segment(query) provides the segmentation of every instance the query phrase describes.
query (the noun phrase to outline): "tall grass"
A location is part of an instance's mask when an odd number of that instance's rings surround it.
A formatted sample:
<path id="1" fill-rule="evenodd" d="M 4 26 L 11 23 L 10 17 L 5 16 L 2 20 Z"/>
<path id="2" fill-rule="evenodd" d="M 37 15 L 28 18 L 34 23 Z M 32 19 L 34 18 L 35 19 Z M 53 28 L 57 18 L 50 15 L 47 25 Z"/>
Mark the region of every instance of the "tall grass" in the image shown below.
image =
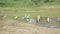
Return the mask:
<path id="1" fill-rule="evenodd" d="M 48 2 L 50 1 L 44 0 L 0 0 L 0 7 L 36 7 L 42 5 L 48 4 L 53 5 L 60 4 L 60 0 L 55 0 Z"/>

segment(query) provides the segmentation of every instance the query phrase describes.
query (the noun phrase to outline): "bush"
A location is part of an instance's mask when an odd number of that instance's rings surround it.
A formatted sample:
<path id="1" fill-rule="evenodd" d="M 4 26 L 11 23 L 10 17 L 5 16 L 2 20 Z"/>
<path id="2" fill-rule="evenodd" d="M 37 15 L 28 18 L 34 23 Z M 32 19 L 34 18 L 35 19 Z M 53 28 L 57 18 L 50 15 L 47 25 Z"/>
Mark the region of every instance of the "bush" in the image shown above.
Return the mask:
<path id="1" fill-rule="evenodd" d="M 6 6 L 5 5 L 5 3 L 1 2 L 0 3 L 0 7 Z"/>
<path id="2" fill-rule="evenodd" d="M 56 2 L 56 0 L 45 0 L 46 3 L 51 2 Z"/>
<path id="3" fill-rule="evenodd" d="M 56 3 L 60 4 L 60 0 L 0 0 L 0 7 L 34 7 L 39 6 L 44 4 L 45 5 L 47 3 L 51 5 L 52 4 L 58 4 Z"/>
<path id="4" fill-rule="evenodd" d="M 0 2 L 0 7 L 6 7 L 11 3 L 2 2 Z"/>
<path id="5" fill-rule="evenodd" d="M 36 5 L 38 5 L 40 2 L 40 0 L 30 0 Z"/>

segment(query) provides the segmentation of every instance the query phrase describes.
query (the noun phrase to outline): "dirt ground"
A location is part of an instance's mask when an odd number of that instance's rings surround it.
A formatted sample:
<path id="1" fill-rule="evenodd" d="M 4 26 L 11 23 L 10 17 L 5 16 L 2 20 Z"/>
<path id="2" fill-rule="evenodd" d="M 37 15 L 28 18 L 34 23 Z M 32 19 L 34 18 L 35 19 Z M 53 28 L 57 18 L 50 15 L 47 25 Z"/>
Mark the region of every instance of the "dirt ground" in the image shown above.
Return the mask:
<path id="1" fill-rule="evenodd" d="M 4 23 L 3 27 L 0 28 L 0 34 L 60 34 L 60 29 L 57 28 L 40 27 L 41 26 L 33 25 L 33 24 L 29 24 L 29 23 L 23 23 L 23 22 L 20 23 L 19 21 L 18 23 L 15 20 L 5 20 Z M 12 23 L 14 23 L 13 25 Z M 13 22 L 13 21 L 15 21 Z"/>

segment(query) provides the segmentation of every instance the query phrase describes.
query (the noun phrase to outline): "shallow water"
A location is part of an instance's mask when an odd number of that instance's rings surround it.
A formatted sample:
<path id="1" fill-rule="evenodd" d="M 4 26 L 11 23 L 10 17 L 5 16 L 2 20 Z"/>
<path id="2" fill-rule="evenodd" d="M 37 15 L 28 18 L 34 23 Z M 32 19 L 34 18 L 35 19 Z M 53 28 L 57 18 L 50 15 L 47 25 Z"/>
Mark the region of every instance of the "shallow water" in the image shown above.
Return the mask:
<path id="1" fill-rule="evenodd" d="M 51 28 L 59 28 L 59 27 L 54 25 L 50 23 L 45 23 L 47 24 L 40 24 L 39 26 Z"/>
<path id="2" fill-rule="evenodd" d="M 36 20 L 35 20 L 31 18 L 30 17 L 29 23 L 32 24 L 36 23 Z"/>
<path id="3" fill-rule="evenodd" d="M 43 27 L 54 28 L 60 28 L 60 27 L 57 26 L 52 24 L 53 23 L 49 23 L 41 24 L 37 23 L 35 19 L 30 18 L 28 22 L 30 24 L 38 25 L 39 26 Z"/>

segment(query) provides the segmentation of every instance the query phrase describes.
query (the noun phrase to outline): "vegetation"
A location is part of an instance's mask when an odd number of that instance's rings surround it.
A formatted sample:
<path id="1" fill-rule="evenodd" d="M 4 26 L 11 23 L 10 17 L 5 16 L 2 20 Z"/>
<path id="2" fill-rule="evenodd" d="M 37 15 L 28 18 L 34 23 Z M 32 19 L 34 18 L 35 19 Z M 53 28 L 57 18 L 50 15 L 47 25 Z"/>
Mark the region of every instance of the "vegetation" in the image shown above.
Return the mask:
<path id="1" fill-rule="evenodd" d="M 48 34 L 59 34 L 60 33 L 60 29 L 57 28 L 60 28 L 60 22 L 57 22 L 57 17 L 60 17 L 60 0 L 0 0 L 0 33 L 3 34 L 20 34 L 20 33 L 23 34 L 28 34 L 28 33 L 33 34 L 46 34 L 47 33 Z M 29 14 L 31 18 L 35 19 L 36 21 L 36 16 L 39 15 L 41 16 L 41 21 L 38 23 L 33 23 L 35 24 L 35 27 L 33 24 L 28 24 L 30 23 L 25 20 L 22 20 L 22 18 L 26 13 L 28 15 Z M 50 26 L 48 27 L 53 26 L 51 27 L 56 26 L 57 27 L 56 30 L 54 29 L 42 27 L 43 28 L 39 27 L 39 26 Z M 50 23 L 47 23 L 46 19 L 48 18 L 46 17 L 50 17 L 51 21 Z M 18 16 L 18 17 L 16 20 L 15 17 Z M 36 25 L 40 25 L 38 26 L 36 26 Z M 26 31 L 27 33 L 25 33 Z M 19 32 L 19 33 L 18 33 L 18 32 Z M 45 32 L 46 32 L 46 33 L 45 33 Z"/>
<path id="2" fill-rule="evenodd" d="M 45 19 L 46 17 L 50 16 L 51 19 L 52 19 L 52 24 L 56 25 L 57 24 L 57 26 L 59 26 L 59 24 L 57 22 L 56 19 L 57 17 L 60 17 L 60 8 L 59 8 L 60 6 L 59 6 L 60 5 L 60 0 L 0 0 L 0 20 L 4 19 L 3 16 L 5 16 L 6 15 L 7 17 L 6 18 L 14 19 L 14 18 L 17 15 L 20 18 L 18 19 L 20 21 L 21 20 L 22 21 L 21 17 L 22 18 L 22 16 L 24 16 L 24 14 L 30 14 L 32 18 L 34 18 L 35 19 L 37 15 L 41 15 L 42 18 L 44 18 L 44 19 L 42 19 L 41 24 L 45 24 L 46 23 L 46 19 Z M 30 8 L 30 7 L 34 7 L 34 8 Z M 35 8 L 35 7 L 39 7 L 39 8 Z M 47 8 L 43 8 L 43 7 L 47 7 Z M 52 8 L 52 7 L 56 7 L 56 8 Z M 55 6 L 52 6 L 52 5 L 55 5 Z M 10 7 L 9 9 L 8 7 Z M 12 7 L 14 7 L 13 9 Z M 20 8 L 18 8 L 19 6 Z M 29 7 L 28 9 L 27 7 Z M 50 9 L 49 7 L 51 7 Z M 58 5 L 57 5 L 58 4 Z M 51 6 L 50 5 L 51 5 Z M 41 7 L 40 6 L 41 6 Z M 14 24 L 14 23 L 13 24 Z"/>
<path id="3" fill-rule="evenodd" d="M 18 19 L 16 19 L 17 21 L 26 22 L 27 24 L 27 21 L 22 20 L 22 18 L 25 14 L 29 14 L 31 18 L 36 19 L 36 16 L 39 15 L 42 17 L 41 22 L 38 23 L 41 24 L 46 24 L 47 22 L 46 23 L 46 18 L 49 16 L 51 19 L 51 24 L 55 25 L 56 26 L 60 27 L 60 23 L 58 23 L 56 19 L 58 18 L 56 17 L 60 17 L 60 9 L 58 8 L 41 8 L 43 7 L 37 8 L 9 8 L 3 7 L 5 8 L 0 8 L 0 13 L 4 15 L 3 16 L 5 15 L 7 20 L 7 18 L 10 19 L 15 19 L 15 16 L 18 16 Z M 46 5 L 45 7 L 47 7 Z M 53 5 L 53 7 L 54 7 L 54 6 Z M 13 24 L 14 24 L 14 23 L 13 22 Z"/>
<path id="4" fill-rule="evenodd" d="M 53 4 L 53 5 L 60 4 L 60 0 L 0 0 L 0 7 L 36 7 L 36 6 L 45 5 L 46 3 L 47 5 L 49 4 L 49 5 L 52 5 Z M 47 3 L 48 3 L 48 4 Z"/>

